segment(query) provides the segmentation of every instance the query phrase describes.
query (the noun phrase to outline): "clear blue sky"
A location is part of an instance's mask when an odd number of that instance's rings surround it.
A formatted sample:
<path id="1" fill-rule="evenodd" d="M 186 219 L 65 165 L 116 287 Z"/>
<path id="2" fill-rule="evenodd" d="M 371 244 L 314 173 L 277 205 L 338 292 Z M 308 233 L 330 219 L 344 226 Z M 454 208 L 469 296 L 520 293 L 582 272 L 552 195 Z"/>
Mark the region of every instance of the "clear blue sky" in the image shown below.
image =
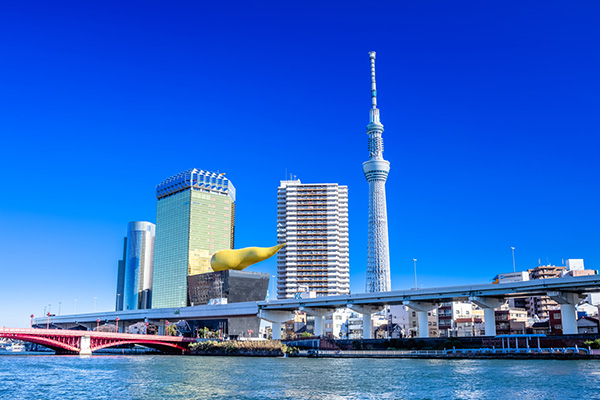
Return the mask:
<path id="1" fill-rule="evenodd" d="M 0 199 L 0 326 L 28 326 L 30 313 L 41 316 L 45 305 L 52 304 L 52 312 L 72 313 L 77 298 L 77 312 L 92 312 L 95 296 L 98 311 L 114 307 L 117 265 L 129 220 L 155 221 L 155 186 L 164 179 L 190 167 L 225 172 L 237 188 L 236 247 L 276 244 L 276 189 L 286 170 L 307 183 L 336 182 L 349 186 L 351 291 L 363 292 L 365 279 L 368 187 L 360 166 L 368 157 L 366 128 L 370 103 L 368 51 L 376 50 L 379 104 L 384 127 L 385 156 L 391 163 L 387 192 L 393 290 L 413 286 L 413 257 L 418 259 L 419 287 L 488 282 L 497 273 L 512 271 L 511 246 L 516 246 L 517 269 L 534 268 L 539 261 L 560 264 L 563 258 L 584 258 L 587 268 L 600 269 L 599 154 L 600 67 L 598 2 L 531 1 L 523 2 L 312 2 L 99 2 L 62 1 L 6 3 L 0 16 L 0 116 L 2 189 Z M 253 269 L 276 274 L 274 258 Z"/>

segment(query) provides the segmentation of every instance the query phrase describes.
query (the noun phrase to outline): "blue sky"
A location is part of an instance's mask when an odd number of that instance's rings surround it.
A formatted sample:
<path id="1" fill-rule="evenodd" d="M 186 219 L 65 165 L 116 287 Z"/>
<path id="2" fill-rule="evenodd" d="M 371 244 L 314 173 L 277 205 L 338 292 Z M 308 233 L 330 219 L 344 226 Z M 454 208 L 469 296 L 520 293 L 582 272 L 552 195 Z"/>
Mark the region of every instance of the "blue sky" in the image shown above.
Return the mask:
<path id="1" fill-rule="evenodd" d="M 517 269 L 536 267 L 539 259 L 558 265 L 566 258 L 584 258 L 587 268 L 600 269 L 598 200 L 600 79 L 598 15 L 600 7 L 596 2 L 413 2 L 212 2 L 60 2 L 7 3 L 0 15 L 0 94 L 0 167 L 3 189 L 0 198 L 0 326 L 28 326 L 30 314 L 41 315 L 48 304 L 61 314 L 92 311 L 109 310 L 114 306 L 117 265 L 129 220 L 155 221 L 155 186 L 164 179 L 190 167 L 225 172 L 237 188 L 236 247 L 276 244 L 276 189 L 286 170 L 306 182 L 336 182 L 349 186 L 351 291 L 362 292 L 365 284 L 368 188 L 360 165 L 368 158 L 366 128 L 370 103 L 368 51 L 376 51 L 379 106 L 384 127 L 385 158 L 392 162 L 387 186 L 392 288 L 403 289 L 414 285 L 412 258 L 418 258 L 419 287 L 488 282 L 496 274 L 513 270 L 510 246 L 515 246 Z M 253 268 L 258 271 L 276 273 L 274 258 Z"/>

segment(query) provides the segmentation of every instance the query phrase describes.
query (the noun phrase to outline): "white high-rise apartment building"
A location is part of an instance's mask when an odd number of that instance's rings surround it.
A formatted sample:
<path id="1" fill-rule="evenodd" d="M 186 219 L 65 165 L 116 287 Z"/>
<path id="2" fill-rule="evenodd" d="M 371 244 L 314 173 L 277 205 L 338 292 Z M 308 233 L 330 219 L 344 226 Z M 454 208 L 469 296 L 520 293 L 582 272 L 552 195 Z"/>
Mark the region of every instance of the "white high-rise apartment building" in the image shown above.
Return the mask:
<path id="1" fill-rule="evenodd" d="M 334 183 L 302 184 L 300 180 L 281 181 L 278 191 L 278 243 L 287 243 L 278 253 L 277 266 L 278 266 L 277 293 L 278 299 L 293 298 L 303 287 L 319 296 L 345 294 L 349 294 L 349 246 L 348 223 L 348 187 Z"/>

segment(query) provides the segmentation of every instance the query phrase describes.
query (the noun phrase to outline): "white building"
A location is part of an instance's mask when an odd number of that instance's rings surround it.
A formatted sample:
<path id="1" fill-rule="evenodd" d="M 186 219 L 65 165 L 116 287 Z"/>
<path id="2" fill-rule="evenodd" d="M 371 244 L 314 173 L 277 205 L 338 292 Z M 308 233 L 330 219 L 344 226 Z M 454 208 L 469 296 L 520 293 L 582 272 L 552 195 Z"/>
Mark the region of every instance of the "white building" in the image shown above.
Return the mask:
<path id="1" fill-rule="evenodd" d="M 580 270 L 584 270 L 584 260 L 582 259 L 567 259 L 565 264 L 566 268 L 566 272 L 571 271 Z"/>
<path id="2" fill-rule="evenodd" d="M 277 295 L 278 299 L 293 298 L 299 291 L 299 287 L 308 287 L 309 291 L 316 292 L 317 296 L 345 294 L 349 294 L 349 251 L 348 228 L 348 188 L 336 183 L 302 184 L 300 180 L 282 181 L 278 189 L 278 222 L 277 229 L 278 243 L 286 243 L 286 246 L 279 251 L 277 259 Z"/>
<path id="3" fill-rule="evenodd" d="M 325 336 L 332 337 L 336 339 L 341 339 L 346 337 L 347 333 L 346 328 L 348 320 L 352 314 L 352 311 L 346 308 L 342 308 L 337 310 L 332 314 L 326 316 L 325 329 Z"/>
<path id="4" fill-rule="evenodd" d="M 346 337 L 342 338 L 349 339 L 363 339 L 363 315 L 353 312 L 352 312 L 346 323 L 345 327 L 345 331 Z"/>
<path id="5" fill-rule="evenodd" d="M 388 316 L 388 323 L 392 329 L 391 338 L 397 338 L 410 337 L 412 331 L 415 335 L 418 329 L 417 324 L 417 320 L 416 316 L 412 317 L 414 311 L 403 305 L 392 305 L 387 308 Z"/>
<path id="6" fill-rule="evenodd" d="M 529 273 L 526 271 L 521 271 L 519 272 L 513 272 L 509 273 L 499 274 L 494 278 L 492 283 L 496 284 L 500 284 L 514 282 L 529 281 Z"/>

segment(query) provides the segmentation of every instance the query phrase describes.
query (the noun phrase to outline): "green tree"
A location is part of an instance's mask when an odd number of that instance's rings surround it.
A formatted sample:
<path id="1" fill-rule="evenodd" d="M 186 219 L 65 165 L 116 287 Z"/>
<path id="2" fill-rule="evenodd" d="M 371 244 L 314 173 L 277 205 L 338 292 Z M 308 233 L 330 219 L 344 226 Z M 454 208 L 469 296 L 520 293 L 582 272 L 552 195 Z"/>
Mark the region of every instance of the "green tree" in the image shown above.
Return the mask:
<path id="1" fill-rule="evenodd" d="M 166 334 L 169 336 L 177 336 L 179 332 L 178 333 L 177 327 L 173 324 L 166 326 Z"/>

